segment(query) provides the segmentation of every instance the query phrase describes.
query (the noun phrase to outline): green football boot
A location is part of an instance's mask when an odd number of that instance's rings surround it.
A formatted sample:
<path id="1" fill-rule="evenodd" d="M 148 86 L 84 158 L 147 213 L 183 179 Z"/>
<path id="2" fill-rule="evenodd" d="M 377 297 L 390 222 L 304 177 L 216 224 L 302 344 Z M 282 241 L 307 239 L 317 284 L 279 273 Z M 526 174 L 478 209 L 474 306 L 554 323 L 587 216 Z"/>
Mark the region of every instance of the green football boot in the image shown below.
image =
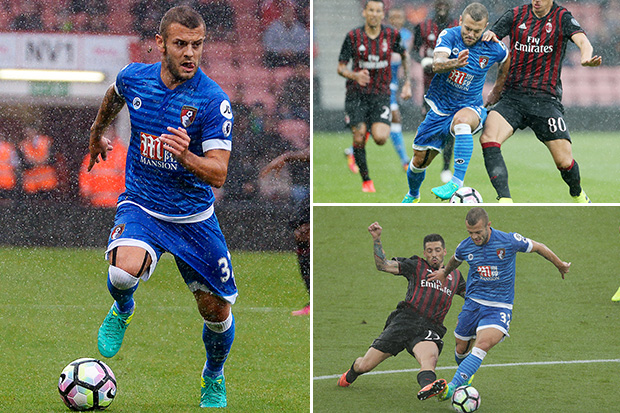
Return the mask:
<path id="1" fill-rule="evenodd" d="M 459 186 L 453 182 L 449 182 L 439 187 L 432 188 L 431 191 L 435 196 L 443 200 L 449 200 L 454 193 L 459 189 Z"/>
<path id="2" fill-rule="evenodd" d="M 225 383 L 225 379 L 222 374 L 215 379 L 208 377 L 201 377 L 201 396 L 200 407 L 213 407 L 222 408 L 227 406 L 227 400 Z"/>
<path id="3" fill-rule="evenodd" d="M 407 193 L 401 202 L 402 203 L 419 203 L 420 201 L 420 197 L 415 198 L 408 194 Z"/>
<path id="4" fill-rule="evenodd" d="M 451 400 L 452 396 L 453 395 L 456 388 L 452 383 L 448 383 L 445 387 L 443 391 L 437 396 L 438 400 L 441 401 Z"/>
<path id="5" fill-rule="evenodd" d="M 125 332 L 132 319 L 134 312 L 128 313 L 127 314 L 119 313 L 114 304 L 113 304 L 99 329 L 98 336 L 98 349 L 102 356 L 109 358 L 113 357 L 119 350 L 122 344 Z"/>

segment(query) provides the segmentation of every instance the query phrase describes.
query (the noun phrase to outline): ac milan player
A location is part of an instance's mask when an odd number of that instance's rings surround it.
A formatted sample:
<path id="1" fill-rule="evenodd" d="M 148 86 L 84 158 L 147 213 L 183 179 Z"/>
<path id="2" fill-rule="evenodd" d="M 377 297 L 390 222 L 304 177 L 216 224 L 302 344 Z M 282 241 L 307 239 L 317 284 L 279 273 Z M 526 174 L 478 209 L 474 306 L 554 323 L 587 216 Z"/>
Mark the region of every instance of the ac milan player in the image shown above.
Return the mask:
<path id="1" fill-rule="evenodd" d="M 527 238 L 515 232 L 508 233 L 492 228 L 487 212 L 482 208 L 476 207 L 469 210 L 466 216 L 465 225 L 469 236 L 458 245 L 447 265 L 430 275 L 429 280 L 437 281 L 445 285 L 450 282 L 445 274 L 456 269 L 465 260 L 469 266 L 465 302 L 459 315 L 454 334 L 456 338 L 455 357 L 458 368 L 449 384 L 443 379 L 439 379 L 422 389 L 417 396 L 421 400 L 437 395 L 440 401 L 450 400 L 455 389 L 465 384 L 470 384 L 473 376 L 479 368 L 488 351 L 508 336 L 514 299 L 516 270 L 516 256 L 518 252 L 530 253 L 535 252 L 555 265 L 562 277 L 569 272 L 571 263 L 562 261 L 553 251 L 543 244 Z"/>
<path id="2" fill-rule="evenodd" d="M 451 3 L 447 0 L 436 0 L 434 4 L 434 14 L 427 19 L 416 26 L 414 30 L 413 58 L 422 64 L 423 71 L 424 95 L 428 89 L 435 74 L 432 69 L 433 53 L 437 39 L 442 31 L 448 28 L 454 27 L 459 25 L 459 19 L 451 16 Z M 446 138 L 446 145 L 443 152 L 444 165 L 441 174 L 441 178 L 444 183 L 448 182 L 452 177 L 450 170 L 450 165 L 453 151 L 454 139 L 451 135 Z M 425 116 L 429 109 L 428 104 L 424 101 L 422 108 L 422 114 Z"/>
<path id="3" fill-rule="evenodd" d="M 511 67 L 500 100 L 489 114 L 480 139 L 487 171 L 490 179 L 497 192 L 499 202 L 512 202 L 508 184 L 508 173 L 500 147 L 518 129 L 531 128 L 539 140 L 547 146 L 562 177 L 569 187 L 570 194 L 575 202 L 586 203 L 591 202 L 581 187 L 579 167 L 572 154 L 571 139 L 563 116 L 561 75 L 562 63 L 568 41 L 573 41 L 580 49 L 582 66 L 599 66 L 602 62 L 601 56 L 593 56 L 593 49 L 583 30 L 568 10 L 550 0 L 532 0 L 531 4 L 516 7 L 506 12 L 483 37 L 483 41 L 510 36 Z M 488 100 L 489 104 L 497 103 L 499 96 L 491 93 Z"/>
<path id="4" fill-rule="evenodd" d="M 427 276 L 442 267 L 446 252 L 444 239 L 439 234 L 429 234 L 424 239 L 424 258 L 419 257 L 386 259 L 380 238 L 383 228 L 375 221 L 368 229 L 374 241 L 374 256 L 377 269 L 391 274 L 404 276 L 408 281 L 407 298 L 398 304 L 397 309 L 391 313 L 387 320 L 383 331 L 373 343 L 365 355 L 356 359 L 349 370 L 343 374 L 338 381 L 338 386 L 347 387 L 360 375 L 370 371 L 386 359 L 405 350 L 417 359 L 420 365 L 420 371 L 416 377 L 421 388 L 434 382 L 436 377 L 435 370 L 436 363 L 443 346 L 442 338 L 446 331 L 443 321 L 450 307 L 454 294 L 465 296 L 465 283 L 459 270 L 451 272 L 443 285 L 428 282 Z"/>
<path id="5" fill-rule="evenodd" d="M 382 145 L 389 139 L 391 118 L 390 107 L 391 57 L 393 52 L 401 55 L 404 78 L 400 97 L 405 100 L 411 98 L 411 85 L 409 75 L 409 57 L 402 45 L 398 30 L 381 24 L 384 17 L 384 7 L 383 0 L 367 0 L 362 14 L 365 19 L 364 25 L 350 31 L 346 36 L 339 55 L 338 74 L 347 79 L 346 86 L 345 113 L 353 134 L 353 154 L 363 181 L 362 190 L 366 192 L 375 192 L 374 184 L 369 175 L 365 147 L 367 130 L 371 133 L 374 140 L 378 145 Z M 352 60 L 352 69 L 347 67 Z"/>

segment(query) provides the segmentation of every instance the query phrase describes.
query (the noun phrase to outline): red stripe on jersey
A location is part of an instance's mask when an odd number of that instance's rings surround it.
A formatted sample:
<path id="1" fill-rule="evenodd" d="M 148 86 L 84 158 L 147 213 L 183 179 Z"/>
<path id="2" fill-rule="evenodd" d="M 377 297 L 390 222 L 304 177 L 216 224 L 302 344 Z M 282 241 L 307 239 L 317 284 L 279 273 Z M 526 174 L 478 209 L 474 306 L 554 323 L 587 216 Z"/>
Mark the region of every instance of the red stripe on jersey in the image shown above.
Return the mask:
<path id="1" fill-rule="evenodd" d="M 542 85 L 549 85 L 547 88 L 550 93 L 556 96 L 560 80 L 562 65 L 562 61 L 564 54 L 564 50 L 557 50 L 557 46 L 553 52 L 551 61 L 548 69 L 549 75 L 545 76 L 548 78 L 551 77 L 551 81 Z M 554 29 L 550 34 L 550 38 L 556 37 L 555 44 L 561 48 L 564 43 L 564 35 L 561 22 L 563 16 L 567 10 L 558 8 L 555 14 L 552 25 Z"/>
<path id="2" fill-rule="evenodd" d="M 510 85 L 514 83 L 518 83 L 517 79 L 521 78 L 521 68 L 526 55 L 523 54 L 518 55 L 514 52 L 516 43 L 527 44 L 527 30 L 520 29 L 519 27 L 523 25 L 529 28 L 531 25 L 531 17 L 528 12 L 526 5 L 514 9 L 513 14 L 513 23 L 510 37 L 511 39 L 511 66 L 506 84 Z"/>

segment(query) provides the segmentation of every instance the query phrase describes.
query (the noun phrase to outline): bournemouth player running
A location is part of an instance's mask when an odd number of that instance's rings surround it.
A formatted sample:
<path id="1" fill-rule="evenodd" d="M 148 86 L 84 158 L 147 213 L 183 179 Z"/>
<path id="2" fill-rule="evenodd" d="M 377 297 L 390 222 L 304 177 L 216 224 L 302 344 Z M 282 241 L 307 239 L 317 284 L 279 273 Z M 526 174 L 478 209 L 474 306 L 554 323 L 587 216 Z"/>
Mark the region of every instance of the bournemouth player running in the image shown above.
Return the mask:
<path id="1" fill-rule="evenodd" d="M 460 26 L 444 30 L 440 35 L 434 50 L 433 69 L 436 74 L 425 97 L 431 109 L 419 127 L 413 144 L 414 156 L 407 171 L 409 190 L 402 203 L 420 203 L 420 187 L 425 178 L 426 169 L 438 153 L 442 151 L 449 135 L 455 136 L 454 157 L 454 176 L 444 185 L 431 189 L 437 197 L 445 200 L 450 198 L 456 190 L 463 186 L 464 179 L 473 150 L 473 135 L 482 129 L 486 116 L 486 110 L 483 105 L 482 92 L 487 72 L 494 63 L 500 64 L 499 73 L 494 88 L 501 90 L 509 64 L 508 52 L 502 43 L 479 41 L 488 23 L 488 11 L 481 3 L 472 3 L 466 7 L 460 18 Z"/>
<path id="2" fill-rule="evenodd" d="M 501 99 L 489 114 L 484 130 L 480 138 L 487 172 L 501 202 L 512 202 L 508 184 L 508 172 L 500 149 L 502 144 L 518 129 L 531 128 L 541 142 L 547 146 L 563 179 L 569 187 L 569 192 L 575 202 L 586 203 L 590 201 L 581 187 L 579 167 L 572 154 L 571 140 L 564 117 L 564 109 L 561 103 L 562 92 L 561 75 L 562 63 L 568 41 L 573 41 L 580 49 L 582 66 L 599 66 L 602 62 L 601 56 L 593 56 L 593 49 L 583 30 L 568 10 L 550 0 L 532 0 L 531 4 L 520 6 L 506 12 L 485 35 L 483 39 L 510 37 L 511 66 Z M 492 93 L 489 97 L 489 104 L 496 103 L 500 96 Z"/>
<path id="3" fill-rule="evenodd" d="M 450 383 L 440 379 L 422 389 L 418 394 L 418 398 L 422 400 L 438 394 L 440 400 L 450 400 L 455 389 L 471 380 L 489 350 L 508 336 L 514 298 L 514 290 L 516 271 L 516 252 L 535 252 L 554 264 L 563 277 L 570 269 L 570 264 L 559 259 L 556 254 L 543 244 L 524 237 L 517 233 L 506 233 L 492 228 L 485 209 L 475 207 L 468 212 L 465 223 L 469 237 L 460 243 L 447 266 L 430 275 L 429 280 L 445 283 L 447 271 L 453 271 L 465 260 L 469 265 L 465 302 L 459 315 L 455 333 L 456 340 L 455 359 L 459 367 Z M 467 353 L 468 348 L 475 339 L 471 352 Z"/>
<path id="4" fill-rule="evenodd" d="M 365 25 L 350 31 L 346 36 L 339 55 L 338 74 L 347 79 L 346 86 L 345 113 L 353 134 L 353 154 L 363 181 L 362 190 L 366 192 L 375 192 L 373 181 L 369 177 L 365 148 L 367 132 L 370 132 L 377 145 L 382 145 L 389 139 L 391 118 L 390 109 L 390 83 L 392 75 L 390 65 L 393 52 L 401 55 L 404 78 L 401 94 L 401 99 L 409 99 L 411 95 L 411 84 L 409 74 L 408 54 L 401 44 L 401 38 L 398 30 L 381 24 L 384 17 L 384 5 L 382 0 L 368 0 L 363 10 Z M 352 60 L 352 70 L 347 67 Z"/>
<path id="5" fill-rule="evenodd" d="M 161 20 L 156 42 L 163 60 L 155 64 L 131 63 L 119 72 L 114 84 L 107 90 L 90 134 L 90 170 L 112 150 L 109 140 L 102 134 L 126 103 L 130 114 L 131 132 L 126 171 L 126 190 L 119 197 L 114 227 L 110 234 L 106 255 L 110 264 L 108 272 L 108 289 L 115 301 L 98 332 L 98 348 L 103 357 L 112 357 L 119 351 L 125 332 L 134 314 L 134 294 L 141 279 L 146 281 L 153 272 L 162 253 L 169 252 L 173 255 L 182 277 L 195 298 L 204 323 L 202 335 L 207 357 L 202 373 L 200 407 L 225 407 L 227 403 L 223 368 L 234 338 L 235 322 L 230 308 L 238 295 L 229 252 L 214 212 L 214 196 L 211 186 L 221 187 L 225 181 L 230 153 L 233 116 L 229 99 L 222 89 L 199 69 L 205 35 L 205 24 L 200 14 L 185 5 L 169 9 Z"/>
<path id="6" fill-rule="evenodd" d="M 391 313 L 387 320 L 383 331 L 373 343 L 365 355 L 356 359 L 349 370 L 343 374 L 338 381 L 338 386 L 347 387 L 360 375 L 370 371 L 383 361 L 405 350 L 417 359 L 420 365 L 420 371 L 416 377 L 421 388 L 434 382 L 436 377 L 435 370 L 437 359 L 443 347 L 442 338 L 446 331 L 443 321 L 451 305 L 454 294 L 465 296 L 465 283 L 459 270 L 452 271 L 447 277 L 447 281 L 441 286 L 436 282 L 429 282 L 426 276 L 442 267 L 446 251 L 443 238 L 437 234 L 429 234 L 424 239 L 424 259 L 415 255 L 410 258 L 395 258 L 387 260 L 381 242 L 382 227 L 375 221 L 368 229 L 374 241 L 374 255 L 377 269 L 391 274 L 404 276 L 409 281 L 405 300 L 399 303 L 396 310 Z"/>

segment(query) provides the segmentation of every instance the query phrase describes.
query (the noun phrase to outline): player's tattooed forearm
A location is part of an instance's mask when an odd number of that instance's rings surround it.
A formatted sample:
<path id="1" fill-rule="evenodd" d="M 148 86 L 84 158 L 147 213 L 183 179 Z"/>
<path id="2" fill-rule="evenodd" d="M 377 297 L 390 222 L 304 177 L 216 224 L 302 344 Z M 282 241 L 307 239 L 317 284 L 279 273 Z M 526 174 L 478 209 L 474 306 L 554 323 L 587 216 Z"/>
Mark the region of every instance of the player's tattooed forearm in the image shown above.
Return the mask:
<path id="1" fill-rule="evenodd" d="M 386 263 L 385 253 L 382 247 L 381 241 L 379 240 L 375 240 L 374 243 L 374 254 L 376 258 L 376 263 L 378 268 L 380 269 L 384 267 L 385 267 Z"/>

